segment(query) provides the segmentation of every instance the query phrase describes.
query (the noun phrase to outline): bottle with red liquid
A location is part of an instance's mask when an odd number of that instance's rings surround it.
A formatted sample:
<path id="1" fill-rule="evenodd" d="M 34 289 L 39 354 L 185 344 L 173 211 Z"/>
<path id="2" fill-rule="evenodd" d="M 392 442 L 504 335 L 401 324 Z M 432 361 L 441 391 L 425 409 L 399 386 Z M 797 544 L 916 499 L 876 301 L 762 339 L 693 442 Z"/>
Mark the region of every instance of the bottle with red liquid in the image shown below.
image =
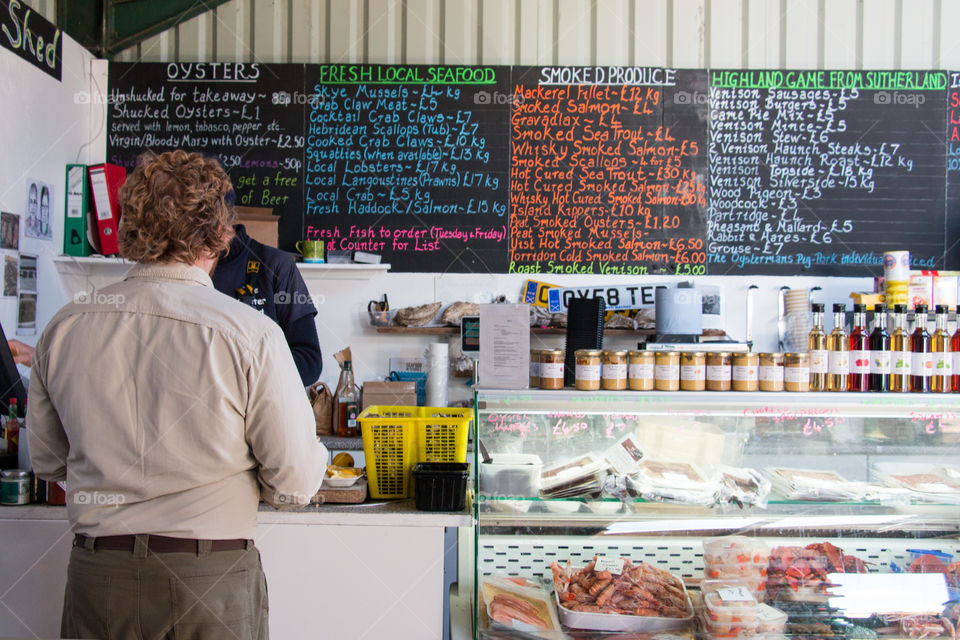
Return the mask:
<path id="1" fill-rule="evenodd" d="M 932 337 L 927 328 L 928 316 L 927 306 L 920 304 L 915 307 L 915 329 L 911 337 L 911 350 L 912 356 L 911 361 L 910 392 L 931 392 L 933 368 Z"/>
<path id="2" fill-rule="evenodd" d="M 870 337 L 866 325 L 866 304 L 854 304 L 853 324 L 849 339 L 849 355 L 850 369 L 848 385 L 848 390 L 860 392 L 869 390 L 870 362 Z"/>

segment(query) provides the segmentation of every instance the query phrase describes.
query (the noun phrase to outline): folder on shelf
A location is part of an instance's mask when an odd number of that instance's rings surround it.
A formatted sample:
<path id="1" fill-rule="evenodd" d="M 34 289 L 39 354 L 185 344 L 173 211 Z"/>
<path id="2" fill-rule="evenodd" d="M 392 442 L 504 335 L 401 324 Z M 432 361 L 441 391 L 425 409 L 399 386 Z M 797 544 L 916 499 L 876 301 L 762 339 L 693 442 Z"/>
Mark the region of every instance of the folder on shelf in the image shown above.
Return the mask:
<path id="1" fill-rule="evenodd" d="M 118 190 L 125 180 L 126 176 L 126 170 L 119 166 L 106 163 L 89 167 L 90 184 L 96 217 L 96 223 L 102 255 L 112 255 L 119 252 L 117 233 L 120 216 L 120 210 L 118 200 Z"/>
<path id="2" fill-rule="evenodd" d="M 89 256 L 94 251 L 88 238 L 88 230 L 92 221 L 91 214 L 91 197 L 87 166 L 80 164 L 67 164 L 66 169 L 66 193 L 63 254 L 71 256 Z"/>

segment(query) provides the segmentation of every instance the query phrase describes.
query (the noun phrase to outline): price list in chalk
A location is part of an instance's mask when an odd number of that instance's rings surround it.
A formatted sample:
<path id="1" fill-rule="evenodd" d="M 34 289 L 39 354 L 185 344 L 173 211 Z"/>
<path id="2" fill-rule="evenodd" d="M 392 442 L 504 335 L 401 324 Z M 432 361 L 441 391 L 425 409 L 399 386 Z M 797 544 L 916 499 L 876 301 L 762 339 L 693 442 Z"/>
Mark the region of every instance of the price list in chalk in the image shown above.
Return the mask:
<path id="1" fill-rule="evenodd" d="M 945 138 L 946 142 L 947 170 L 947 198 L 946 263 L 950 268 L 960 265 L 960 199 L 960 72 L 953 71 L 948 73 L 947 106 L 946 110 L 947 120 Z"/>
<path id="2" fill-rule="evenodd" d="M 706 137 L 706 105 L 674 99 L 682 74 L 675 69 L 623 67 L 514 67 L 513 74 L 514 97 L 511 118 L 511 227 L 510 272 L 621 274 L 681 273 L 704 273 L 706 257 L 702 241 L 706 197 L 704 145 Z M 701 80 L 700 95 L 705 93 L 705 75 Z M 695 79 L 697 72 L 686 72 L 688 81 Z M 682 89 L 692 99 L 693 86 Z M 698 110 L 704 114 L 696 127 Z"/>
<path id="3" fill-rule="evenodd" d="M 472 67 L 350 65 L 308 65 L 305 76 L 312 95 L 307 107 L 307 144 L 305 152 L 304 226 L 306 238 L 326 240 L 328 249 L 375 252 L 400 271 L 503 272 L 506 268 L 509 223 L 507 210 L 509 137 L 505 125 L 509 117 L 508 71 L 501 67 Z"/>
<path id="4" fill-rule="evenodd" d="M 109 70 L 107 160 L 132 170 L 139 155 L 148 149 L 157 152 L 179 149 L 213 155 L 220 160 L 233 181 L 238 205 L 269 208 L 280 217 L 280 237 L 291 243 L 300 237 L 303 177 L 303 65 L 275 65 L 211 62 L 207 63 L 110 63 Z"/>
<path id="5" fill-rule="evenodd" d="M 767 273 L 795 274 L 799 269 L 823 275 L 880 275 L 884 250 L 909 249 L 914 266 L 932 268 L 942 265 L 944 224 L 944 157 L 942 139 L 946 76 L 945 72 L 827 71 L 739 71 L 711 70 L 710 210 L 706 241 L 710 274 Z"/>

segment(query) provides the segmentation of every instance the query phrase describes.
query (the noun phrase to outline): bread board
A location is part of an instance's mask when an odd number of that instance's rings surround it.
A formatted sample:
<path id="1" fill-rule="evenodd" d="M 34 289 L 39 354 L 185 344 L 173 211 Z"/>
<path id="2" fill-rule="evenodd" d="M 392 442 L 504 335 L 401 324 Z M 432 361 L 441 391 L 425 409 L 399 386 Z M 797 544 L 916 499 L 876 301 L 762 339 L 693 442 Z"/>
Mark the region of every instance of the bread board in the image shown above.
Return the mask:
<path id="1" fill-rule="evenodd" d="M 325 480 L 320 489 L 311 500 L 314 504 L 334 503 L 335 504 L 354 504 L 364 502 L 368 494 L 368 483 L 366 477 L 361 477 L 356 483 L 349 487 L 339 488 L 330 487 Z"/>

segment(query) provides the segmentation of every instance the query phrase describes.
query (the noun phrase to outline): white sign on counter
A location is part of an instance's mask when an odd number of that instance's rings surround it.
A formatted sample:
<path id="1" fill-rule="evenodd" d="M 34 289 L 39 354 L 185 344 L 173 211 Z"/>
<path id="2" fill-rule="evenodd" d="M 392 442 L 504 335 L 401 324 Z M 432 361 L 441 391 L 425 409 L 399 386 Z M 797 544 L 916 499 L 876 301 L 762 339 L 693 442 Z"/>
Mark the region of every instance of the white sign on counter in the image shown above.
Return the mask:
<path id="1" fill-rule="evenodd" d="M 530 310 L 528 304 L 485 304 L 480 306 L 479 384 L 486 388 L 503 389 L 526 389 L 529 385 L 530 335 Z"/>

